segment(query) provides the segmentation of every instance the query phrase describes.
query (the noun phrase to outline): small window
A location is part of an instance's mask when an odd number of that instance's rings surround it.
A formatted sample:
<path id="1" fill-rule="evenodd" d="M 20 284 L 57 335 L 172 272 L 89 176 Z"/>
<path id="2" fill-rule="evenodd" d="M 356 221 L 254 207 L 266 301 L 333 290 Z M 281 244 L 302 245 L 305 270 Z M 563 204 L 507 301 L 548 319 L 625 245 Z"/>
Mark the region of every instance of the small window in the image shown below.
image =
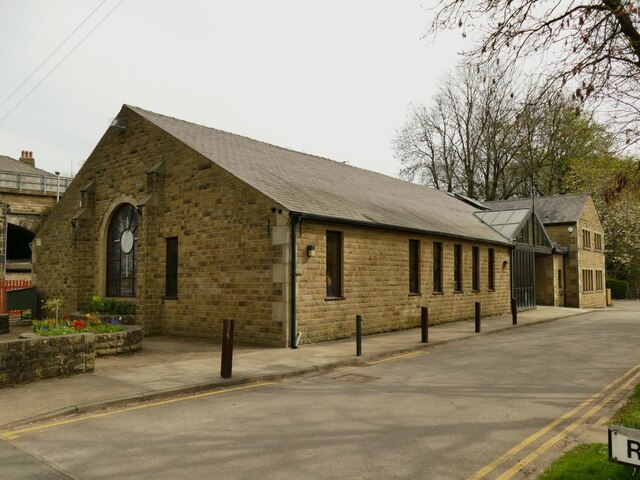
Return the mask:
<path id="1" fill-rule="evenodd" d="M 443 253 L 443 247 L 442 243 L 438 242 L 433 242 L 433 291 L 437 293 L 442 293 L 443 291 L 442 273 Z"/>
<path id="2" fill-rule="evenodd" d="M 593 270 L 583 270 L 582 272 L 583 288 L 583 292 L 591 292 L 594 290 L 593 285 Z"/>
<path id="3" fill-rule="evenodd" d="M 472 291 L 479 291 L 479 247 L 473 245 L 472 250 Z"/>
<path id="4" fill-rule="evenodd" d="M 419 240 L 409 240 L 409 293 L 414 294 L 420 293 L 420 244 Z"/>
<path id="5" fill-rule="evenodd" d="M 602 242 L 602 234 L 598 233 L 594 233 L 594 249 L 598 251 L 602 251 L 603 247 Z"/>
<path id="6" fill-rule="evenodd" d="M 604 279 L 603 271 L 599 270 L 595 272 L 596 276 L 596 290 L 598 291 L 602 291 L 604 286 L 604 284 L 603 277 Z"/>
<path id="7" fill-rule="evenodd" d="M 165 288 L 165 297 L 170 298 L 178 298 L 178 237 L 171 237 L 166 239 L 166 255 Z"/>
<path id="8" fill-rule="evenodd" d="M 454 244 L 454 292 L 462 292 L 462 245 L 458 244 Z"/>
<path id="9" fill-rule="evenodd" d="M 495 251 L 493 248 L 489 248 L 488 251 L 488 290 L 492 291 L 495 290 Z"/>
<path id="10" fill-rule="evenodd" d="M 583 229 L 582 232 L 582 238 L 583 242 L 582 246 L 586 249 L 590 249 L 591 247 L 591 233 L 589 230 Z"/>
<path id="11" fill-rule="evenodd" d="M 326 294 L 328 298 L 338 298 L 342 297 L 342 232 L 332 231 L 327 231 L 326 236 Z"/>

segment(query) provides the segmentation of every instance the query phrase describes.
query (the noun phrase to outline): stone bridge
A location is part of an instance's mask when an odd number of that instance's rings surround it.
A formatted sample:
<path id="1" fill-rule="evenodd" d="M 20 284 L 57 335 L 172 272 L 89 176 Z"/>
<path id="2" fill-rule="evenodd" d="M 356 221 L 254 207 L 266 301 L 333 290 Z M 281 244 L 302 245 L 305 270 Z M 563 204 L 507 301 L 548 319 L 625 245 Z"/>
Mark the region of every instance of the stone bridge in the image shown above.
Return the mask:
<path id="1" fill-rule="evenodd" d="M 32 152 L 23 151 L 20 160 L 15 160 L 5 156 L 0 156 L 0 272 L 4 272 L 6 279 L 31 279 L 31 242 L 49 212 L 55 205 L 60 196 L 66 189 L 72 179 L 54 174 L 35 168 Z"/>

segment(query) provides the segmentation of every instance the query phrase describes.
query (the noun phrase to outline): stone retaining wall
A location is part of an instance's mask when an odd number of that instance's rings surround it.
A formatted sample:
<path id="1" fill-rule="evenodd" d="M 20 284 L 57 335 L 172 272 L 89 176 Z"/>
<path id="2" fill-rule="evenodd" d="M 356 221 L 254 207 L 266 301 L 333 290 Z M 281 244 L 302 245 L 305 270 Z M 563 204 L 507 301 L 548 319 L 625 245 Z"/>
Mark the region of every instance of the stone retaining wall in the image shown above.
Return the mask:
<path id="1" fill-rule="evenodd" d="M 41 337 L 30 334 L 29 338 L 0 342 L 0 388 L 31 382 L 42 379 L 72 375 L 94 371 L 96 357 L 130 353 L 140 350 L 142 345 L 142 328 L 138 326 L 129 326 L 126 331 L 100 334 L 86 333 L 46 337 Z"/>
<path id="2" fill-rule="evenodd" d="M 21 339 L 5 342 L 0 342 L 0 388 L 43 379 L 95 371 L 95 335 L 89 333 L 72 335 Z"/>
<path id="3" fill-rule="evenodd" d="M 138 326 L 129 326 L 126 330 L 119 332 L 100 334 L 95 334 L 95 351 L 97 356 L 108 356 L 131 353 L 140 350 L 142 346 L 142 328 Z"/>

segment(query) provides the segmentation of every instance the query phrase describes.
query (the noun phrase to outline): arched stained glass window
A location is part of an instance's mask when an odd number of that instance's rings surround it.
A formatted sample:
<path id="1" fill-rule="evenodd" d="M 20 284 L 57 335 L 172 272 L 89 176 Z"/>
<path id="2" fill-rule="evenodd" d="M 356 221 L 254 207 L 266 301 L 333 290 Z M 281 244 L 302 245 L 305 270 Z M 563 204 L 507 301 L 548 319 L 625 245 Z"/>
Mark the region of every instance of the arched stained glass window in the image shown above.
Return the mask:
<path id="1" fill-rule="evenodd" d="M 136 295 L 135 287 L 136 273 L 136 259 L 138 224 L 138 212 L 132 204 L 124 204 L 115 211 L 109 226 L 107 243 L 107 296 L 123 296 L 132 297 Z"/>

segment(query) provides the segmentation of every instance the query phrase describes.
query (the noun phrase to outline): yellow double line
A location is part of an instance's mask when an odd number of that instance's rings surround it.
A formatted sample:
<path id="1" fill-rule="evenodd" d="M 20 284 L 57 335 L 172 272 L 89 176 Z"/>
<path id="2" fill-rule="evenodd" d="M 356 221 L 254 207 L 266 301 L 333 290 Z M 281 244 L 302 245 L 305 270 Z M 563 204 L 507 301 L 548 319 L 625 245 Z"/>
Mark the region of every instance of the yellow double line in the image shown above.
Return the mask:
<path id="1" fill-rule="evenodd" d="M 275 382 L 257 382 L 241 386 L 190 395 L 188 396 L 141 404 L 100 413 L 78 416 L 55 422 L 33 426 L 15 430 L 4 430 L 0 431 L 0 436 L 8 440 L 14 439 L 21 435 L 28 433 L 60 426 L 122 413 L 175 403 L 190 400 L 239 391 L 258 388 L 275 384 Z"/>
<path id="2" fill-rule="evenodd" d="M 482 468 L 466 480 L 480 480 L 495 469 L 501 466 L 562 423 L 577 414 L 588 406 L 593 403 L 593 406 L 582 415 L 567 425 L 558 433 L 542 444 L 532 452 L 496 478 L 496 480 L 507 480 L 511 478 L 526 466 L 538 458 L 561 440 L 568 434 L 584 423 L 599 411 L 622 391 L 628 388 L 640 378 L 640 364 L 637 365 L 571 410 L 547 425 L 512 448 L 495 460 Z"/>

